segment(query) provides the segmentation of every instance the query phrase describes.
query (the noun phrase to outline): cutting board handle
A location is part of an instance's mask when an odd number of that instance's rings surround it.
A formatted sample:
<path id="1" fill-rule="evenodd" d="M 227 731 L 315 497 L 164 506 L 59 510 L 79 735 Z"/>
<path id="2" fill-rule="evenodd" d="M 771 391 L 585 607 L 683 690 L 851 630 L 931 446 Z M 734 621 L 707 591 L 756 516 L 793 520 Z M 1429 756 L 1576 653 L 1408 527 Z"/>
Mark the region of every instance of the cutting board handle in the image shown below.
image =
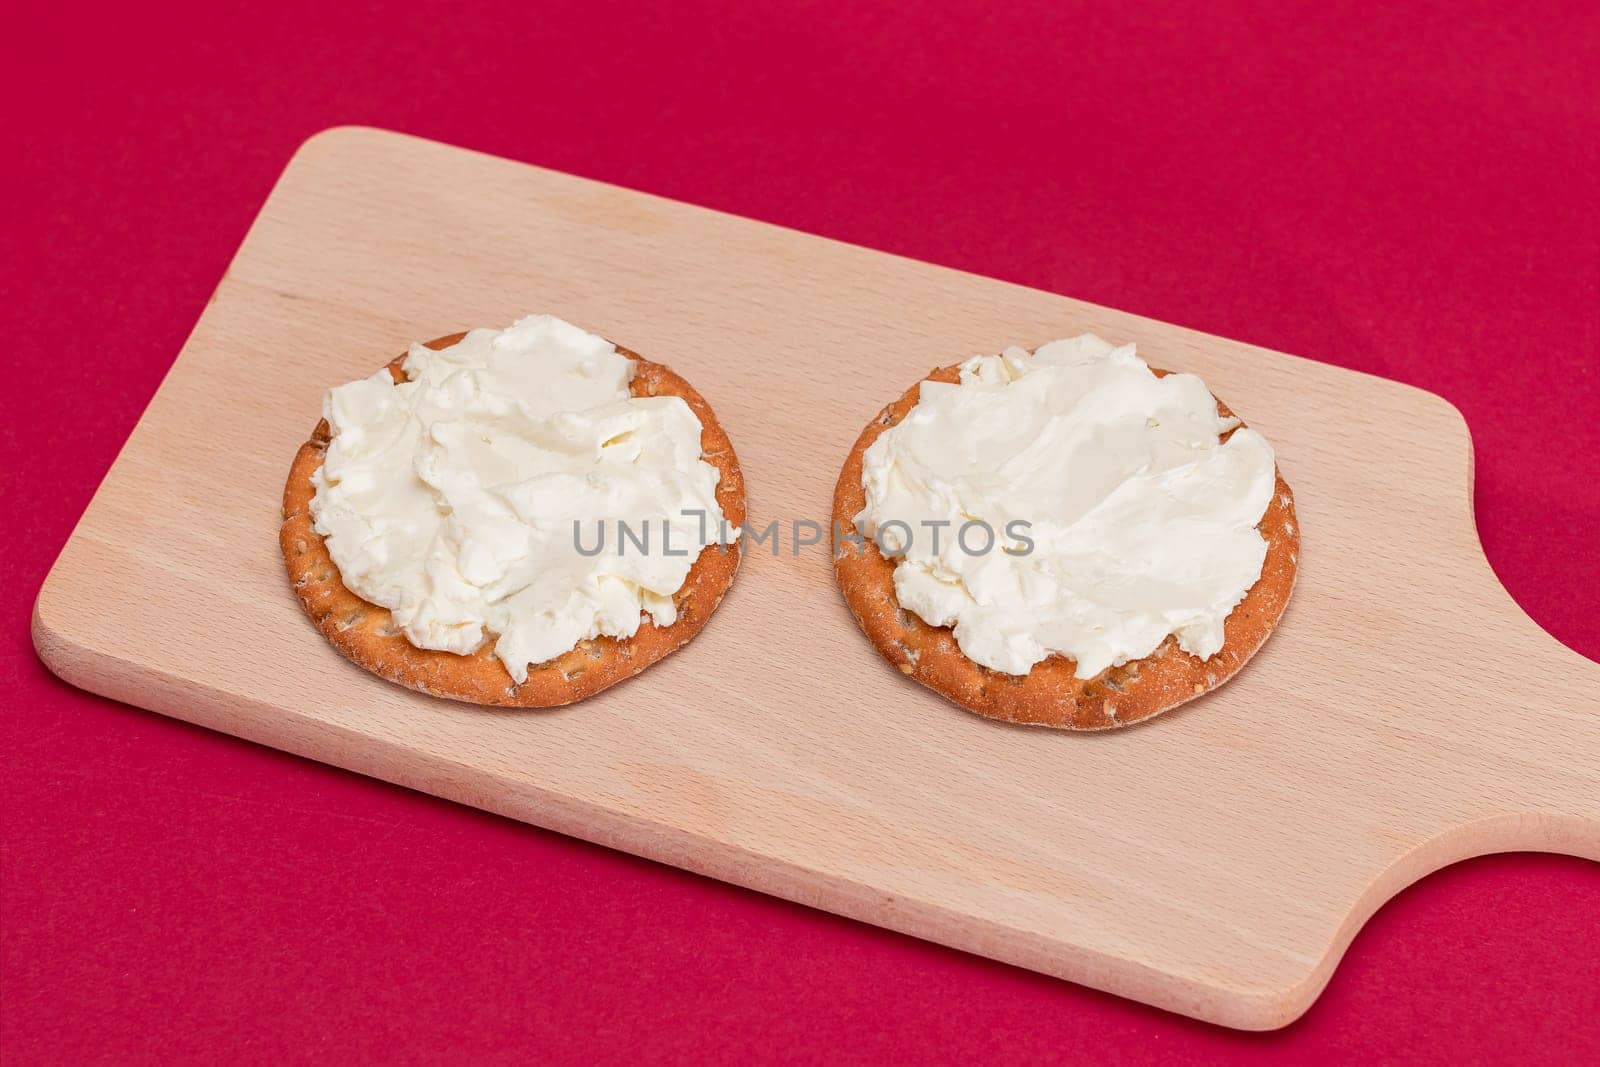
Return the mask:
<path id="1" fill-rule="evenodd" d="M 1433 763 L 1454 767 L 1453 811 L 1446 824 L 1408 859 L 1434 869 L 1455 859 L 1501 851 L 1532 850 L 1569 854 L 1600 861 L 1600 761 L 1595 758 L 1595 739 L 1600 736 L 1600 664 L 1567 647 L 1542 627 L 1516 602 L 1494 571 L 1483 550 L 1473 517 L 1471 444 L 1467 440 L 1467 504 L 1458 520 L 1467 526 L 1455 598 L 1456 615 L 1435 632 L 1444 639 L 1433 655 L 1442 668 L 1438 682 L 1439 714 L 1456 720 L 1450 735 L 1491 742 L 1462 748 L 1457 759 Z"/>

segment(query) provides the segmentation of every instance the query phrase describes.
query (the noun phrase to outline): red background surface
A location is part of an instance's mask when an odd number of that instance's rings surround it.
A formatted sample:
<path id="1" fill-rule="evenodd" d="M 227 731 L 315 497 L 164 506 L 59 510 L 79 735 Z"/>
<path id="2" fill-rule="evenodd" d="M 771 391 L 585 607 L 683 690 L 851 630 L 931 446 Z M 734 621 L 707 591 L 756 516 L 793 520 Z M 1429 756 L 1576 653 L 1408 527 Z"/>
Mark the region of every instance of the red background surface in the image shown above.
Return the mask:
<path id="1" fill-rule="evenodd" d="M 1549 855 L 1483 858 L 1430 877 L 1375 916 L 1310 1014 L 1276 1035 L 1239 1035 L 439 802 L 72 691 L 38 665 L 26 634 L 30 602 L 59 547 L 177 351 L 280 169 L 303 138 L 334 123 L 382 125 L 1050 290 L 1399 379 L 1440 392 L 1464 410 L 1477 447 L 1477 515 L 1490 560 L 1518 600 L 1561 641 L 1600 658 L 1600 440 L 1599 7 L 1281 13 L 1237 3 L 1205 15 L 1094 12 L 1050 4 L 907 15 L 837 3 L 794 9 L 412 4 L 405 11 L 282 2 L 221 14 L 215 5 L 140 5 L 123 17 L 56 4 L 12 15 L 3 100 L 8 389 L 2 426 L 4 819 L 1 1047 L 8 1063 L 216 1056 L 229 1048 L 256 1059 L 503 1057 L 538 1049 L 544 1058 L 971 1059 L 978 1056 L 1178 1062 L 1275 1056 L 1449 1060 L 1600 1058 L 1600 866 Z"/>

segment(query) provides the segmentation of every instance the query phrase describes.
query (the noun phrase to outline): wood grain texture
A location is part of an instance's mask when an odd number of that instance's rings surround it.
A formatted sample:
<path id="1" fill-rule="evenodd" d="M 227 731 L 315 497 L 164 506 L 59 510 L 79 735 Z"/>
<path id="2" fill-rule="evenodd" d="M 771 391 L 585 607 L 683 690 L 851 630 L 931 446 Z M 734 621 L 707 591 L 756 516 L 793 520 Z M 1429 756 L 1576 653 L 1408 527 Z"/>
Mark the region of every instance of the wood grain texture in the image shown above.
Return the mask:
<path id="1" fill-rule="evenodd" d="M 623 850 L 1234 1027 L 1280 1027 L 1309 1006 L 1364 918 L 1405 884 L 1457 858 L 1518 847 L 1600 858 L 1600 668 L 1544 635 L 1494 579 L 1472 524 L 1470 439 L 1460 413 L 1439 397 L 1405 386 L 1063 298 L 382 131 L 344 127 L 314 137 L 296 155 L 39 594 L 33 626 L 40 655 L 64 679 L 100 694 Z M 1099 735 L 1056 734 L 997 724 L 962 712 L 887 666 L 859 634 L 835 586 L 825 545 L 775 557 L 759 547 L 703 635 L 637 681 L 556 713 L 478 709 L 401 691 L 346 663 L 305 620 L 284 578 L 276 538 L 283 472 L 328 386 L 366 373 L 404 343 L 535 311 L 550 311 L 671 365 L 705 393 L 741 454 L 753 523 L 827 518 L 836 472 L 863 422 L 908 381 L 962 356 L 1092 330 L 1163 367 L 1198 372 L 1275 445 L 1304 529 L 1299 586 L 1275 637 L 1231 684 L 1149 724 Z"/>

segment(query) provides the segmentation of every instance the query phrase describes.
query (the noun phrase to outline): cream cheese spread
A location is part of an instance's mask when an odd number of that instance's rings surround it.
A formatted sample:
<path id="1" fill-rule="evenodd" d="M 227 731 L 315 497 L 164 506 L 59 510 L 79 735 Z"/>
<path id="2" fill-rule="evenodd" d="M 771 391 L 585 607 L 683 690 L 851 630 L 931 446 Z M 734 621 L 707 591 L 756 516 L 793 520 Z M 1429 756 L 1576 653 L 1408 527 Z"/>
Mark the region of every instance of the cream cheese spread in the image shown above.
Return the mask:
<path id="1" fill-rule="evenodd" d="M 645 615 L 663 627 L 677 618 L 673 600 L 705 542 L 728 543 L 739 535 L 726 527 L 715 494 L 720 472 L 700 456 L 701 423 L 683 398 L 630 396 L 636 364 L 603 339 L 552 316 L 528 316 L 505 330 L 477 329 L 441 352 L 414 343 L 403 361 L 404 381 L 395 383 L 388 369 L 330 390 L 323 407 L 332 437 L 314 480 L 313 517 L 346 586 L 363 598 L 391 610 L 395 623 L 414 646 L 468 655 L 493 636 L 495 654 L 519 684 L 531 665 L 547 661 L 598 635 L 626 638 L 636 633 Z M 634 540 L 618 535 L 625 522 Z"/>
<path id="2" fill-rule="evenodd" d="M 1187 373 L 1157 377 L 1128 344 L 1120 348 L 1087 334 L 1041 346 L 1034 355 L 1018 348 L 962 363 L 959 384 L 924 381 L 916 406 L 866 450 L 862 475 L 867 505 L 855 521 L 897 562 L 893 582 L 899 603 L 932 626 L 949 626 L 965 656 L 993 670 L 1020 676 L 1053 653 L 1071 657 L 1079 679 L 1151 654 L 1172 634 L 1183 651 L 1207 660 L 1224 645 L 1224 620 L 1260 577 L 1268 545 L 1257 528 L 1275 490 L 1275 455 L 1263 436 L 1221 416 L 1203 380 Z M 995 532 L 991 551 L 976 526 L 963 545 L 959 531 L 976 522 Z"/>

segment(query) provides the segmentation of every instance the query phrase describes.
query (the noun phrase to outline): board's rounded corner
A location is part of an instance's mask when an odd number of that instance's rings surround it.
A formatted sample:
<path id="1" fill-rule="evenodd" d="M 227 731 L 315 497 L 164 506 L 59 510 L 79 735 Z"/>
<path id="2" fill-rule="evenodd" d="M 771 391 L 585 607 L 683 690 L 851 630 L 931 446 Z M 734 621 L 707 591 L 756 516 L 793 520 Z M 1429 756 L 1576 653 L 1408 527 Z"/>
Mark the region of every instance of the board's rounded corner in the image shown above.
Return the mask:
<path id="1" fill-rule="evenodd" d="M 1409 386 L 1434 414 L 1435 422 L 1429 428 L 1432 433 L 1448 436 L 1464 455 L 1467 469 L 1469 501 L 1471 497 L 1474 458 L 1474 445 L 1470 425 L 1463 411 L 1451 400 L 1439 393 L 1417 386 Z"/>
<path id="2" fill-rule="evenodd" d="M 79 647 L 65 633 L 56 622 L 53 608 L 55 575 L 53 570 L 46 578 L 34 600 L 30 620 L 30 632 L 36 655 L 48 670 L 69 683 L 76 684 L 74 677 Z"/>
<path id="3" fill-rule="evenodd" d="M 1263 1033 L 1282 1030 L 1296 1024 L 1314 1005 L 1330 979 L 1335 961 L 1323 959 L 1282 985 L 1255 985 L 1223 991 L 1209 986 L 1204 994 L 1209 1002 L 1197 1010 L 1183 1011 L 1196 1018 L 1235 1030 Z"/>
<path id="4" fill-rule="evenodd" d="M 1443 395 L 1429 390 L 1420 390 L 1440 412 L 1451 432 L 1458 437 L 1466 451 L 1470 465 L 1474 444 L 1469 422 L 1460 407 Z"/>
<path id="5" fill-rule="evenodd" d="M 368 140 L 379 137 L 394 136 L 393 132 L 374 126 L 347 123 L 330 126 L 317 131 L 304 138 L 290 155 L 290 166 L 303 159 L 321 152 L 341 150 L 352 142 Z"/>

